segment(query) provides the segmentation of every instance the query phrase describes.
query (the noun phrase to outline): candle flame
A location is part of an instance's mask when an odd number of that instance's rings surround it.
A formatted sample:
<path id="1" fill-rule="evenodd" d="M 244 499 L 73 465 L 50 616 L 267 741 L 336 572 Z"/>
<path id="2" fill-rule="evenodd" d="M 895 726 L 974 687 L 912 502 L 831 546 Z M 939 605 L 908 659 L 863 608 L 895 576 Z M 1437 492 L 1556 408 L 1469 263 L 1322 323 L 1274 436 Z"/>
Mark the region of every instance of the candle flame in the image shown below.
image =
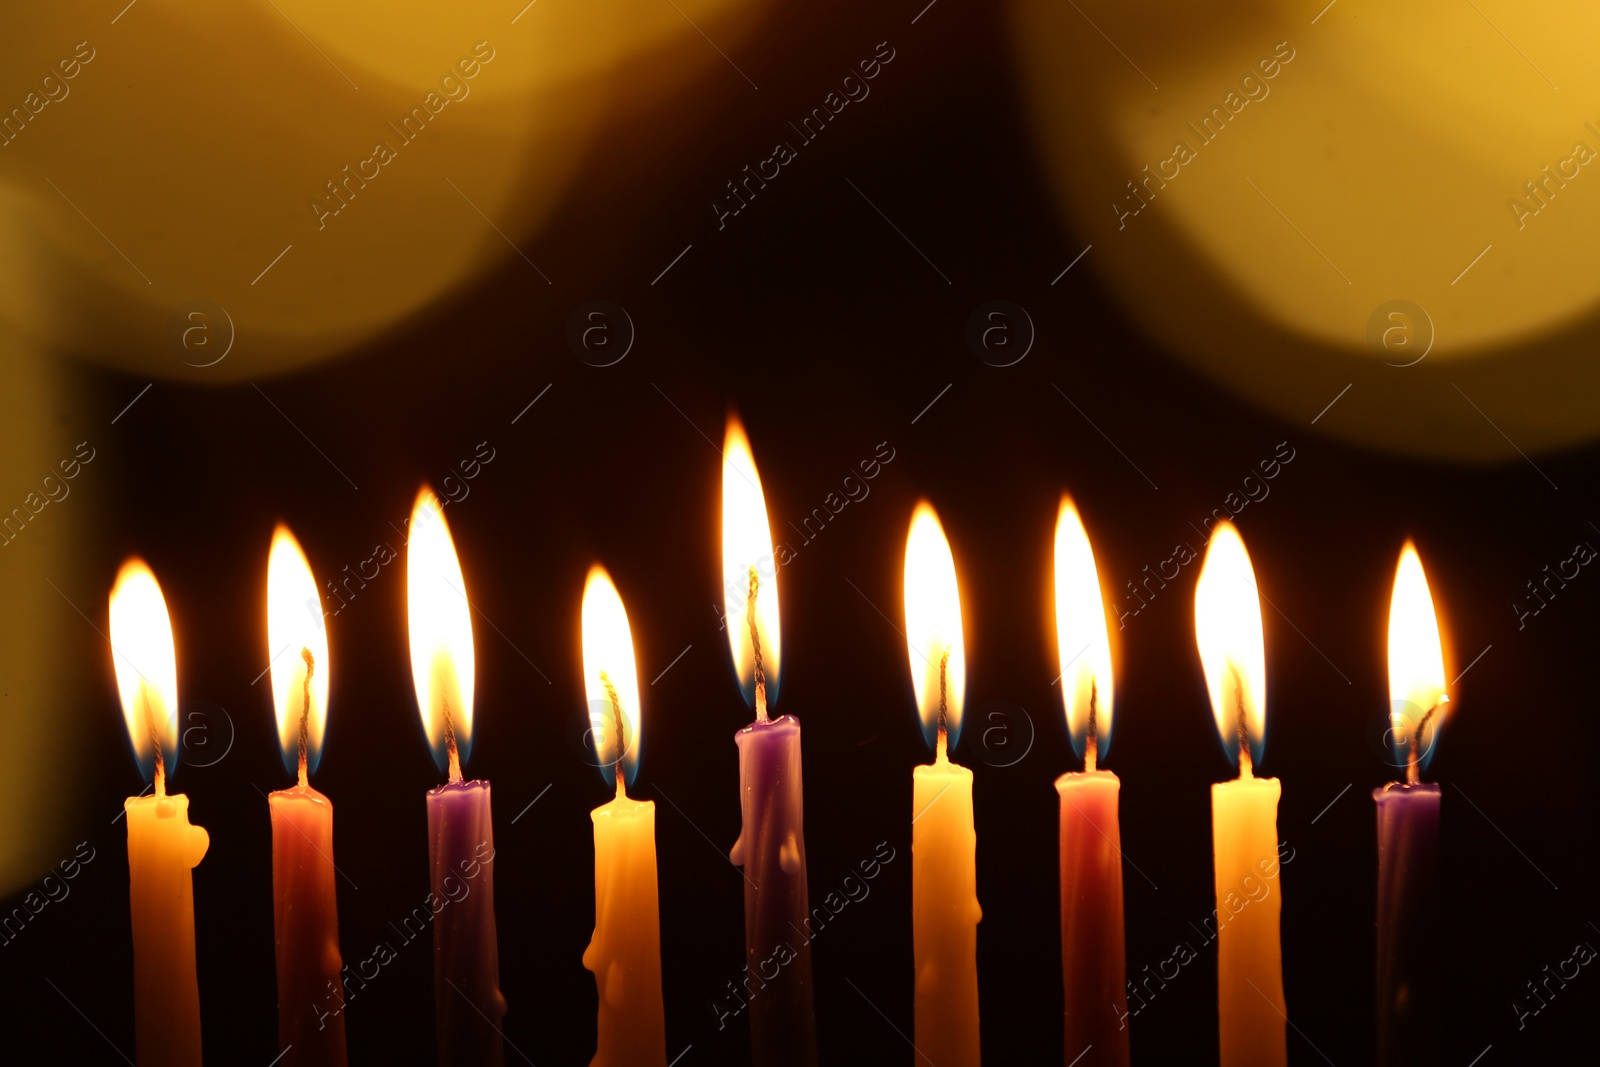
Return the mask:
<path id="1" fill-rule="evenodd" d="M 640 753 L 640 729 L 642 719 L 634 649 L 629 621 L 623 602 L 605 568 L 595 564 L 588 573 L 582 601 L 581 622 L 584 683 L 594 749 L 608 783 L 616 784 L 619 792 L 636 776 Z M 614 781 L 618 763 L 623 767 L 625 783 Z"/>
<path id="2" fill-rule="evenodd" d="M 965 688 L 965 662 L 961 606 L 953 556 L 938 517 L 930 504 L 922 500 L 915 508 L 907 538 L 904 573 L 904 603 L 908 655 L 915 696 L 926 740 L 943 752 L 946 732 L 951 746 L 959 739 Z"/>
<path id="3" fill-rule="evenodd" d="M 1408 540 L 1400 553 L 1391 599 L 1387 642 L 1392 736 L 1397 758 L 1408 767 L 1408 778 L 1414 782 L 1418 771 L 1429 762 L 1450 698 L 1446 692 L 1446 670 L 1442 636 L 1432 597 L 1422 563 L 1413 543 Z"/>
<path id="4" fill-rule="evenodd" d="M 1244 758 L 1240 773 L 1247 776 L 1253 763 L 1260 760 L 1264 746 L 1265 718 L 1265 679 L 1263 627 L 1259 594 L 1251 562 L 1241 537 L 1230 522 L 1218 524 L 1211 537 L 1195 592 L 1195 623 L 1197 643 L 1218 731 L 1231 762 Z M 1249 751 L 1240 751 L 1247 742 Z"/>
<path id="5" fill-rule="evenodd" d="M 311 568 L 298 541 L 284 524 L 275 527 L 269 553 L 267 580 L 267 622 L 270 681 L 282 756 L 289 771 L 303 776 L 315 770 L 320 759 L 326 722 L 329 681 L 328 641 L 321 600 Z"/>
<path id="6" fill-rule="evenodd" d="M 1063 495 L 1059 510 L 1054 549 L 1055 585 L 1055 614 L 1061 688 L 1069 734 L 1075 751 L 1085 759 L 1087 769 L 1093 770 L 1097 760 L 1108 752 L 1111 737 L 1113 702 L 1112 658 L 1105 607 L 1092 548 L 1077 509 L 1069 496 Z"/>
<path id="7" fill-rule="evenodd" d="M 757 708 L 758 718 L 765 718 L 766 703 L 776 703 L 781 649 L 776 564 L 763 491 L 746 435 L 738 418 L 730 416 L 726 430 L 722 472 L 722 549 L 724 592 L 724 615 L 735 671 L 747 701 Z M 762 687 L 758 695 L 758 650 Z M 753 598 L 754 612 L 749 611 Z"/>
<path id="8" fill-rule="evenodd" d="M 157 794 L 165 793 L 164 777 L 174 771 L 178 761 L 178 699 L 174 641 L 169 613 L 157 579 L 144 560 L 134 557 L 122 564 L 109 598 L 109 630 L 116 680 L 129 737 L 143 776 L 155 783 Z"/>
<path id="9" fill-rule="evenodd" d="M 470 607 L 457 554 L 438 498 L 424 485 L 416 499 L 410 521 L 407 548 L 407 585 L 409 638 L 412 673 L 419 711 L 436 762 L 453 782 L 461 779 L 460 764 L 468 758 L 472 739 L 475 666 Z"/>

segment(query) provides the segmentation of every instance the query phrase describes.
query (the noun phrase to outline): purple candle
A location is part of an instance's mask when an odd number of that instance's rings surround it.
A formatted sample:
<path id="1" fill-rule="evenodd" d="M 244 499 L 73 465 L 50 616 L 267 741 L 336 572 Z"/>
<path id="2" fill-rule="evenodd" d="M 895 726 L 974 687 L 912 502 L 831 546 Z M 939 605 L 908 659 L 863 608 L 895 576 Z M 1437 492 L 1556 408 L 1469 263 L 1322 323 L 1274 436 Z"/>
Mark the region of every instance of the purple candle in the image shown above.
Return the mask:
<path id="1" fill-rule="evenodd" d="M 1378 1060 L 1381 1067 L 1409 1067 L 1436 1062 L 1435 1006 L 1436 986 L 1431 973 L 1437 954 L 1438 851 L 1440 792 L 1437 785 L 1421 783 L 1420 774 L 1430 758 L 1447 703 L 1443 649 L 1432 597 L 1418 554 L 1409 540 L 1400 554 L 1390 607 L 1388 646 L 1392 737 L 1398 764 L 1406 766 L 1407 780 L 1375 790 L 1378 850 L 1377 935 L 1377 1004 Z"/>
<path id="2" fill-rule="evenodd" d="M 463 780 L 461 766 L 470 752 L 473 721 L 474 662 L 470 612 L 460 566 L 437 498 L 424 486 L 413 509 L 407 546 L 408 619 L 413 679 L 424 727 L 436 762 L 448 776 L 447 783 L 427 793 L 435 974 L 436 1040 L 439 1063 L 445 1067 L 498 1067 L 503 1061 L 503 1035 L 499 1026 L 507 1008 L 498 984 L 498 956 L 493 894 L 493 837 L 489 782 Z"/>
<path id="3" fill-rule="evenodd" d="M 498 985 L 498 956 L 493 887 L 494 852 L 489 781 L 463 781 L 458 778 L 427 792 L 434 941 L 434 975 L 438 1059 L 441 1065 L 500 1065 L 503 1061 L 503 1040 L 499 1026 L 507 1007 Z"/>
<path id="4" fill-rule="evenodd" d="M 816 1064 L 808 922 L 809 916 L 802 808 L 800 722 L 787 714 L 773 721 L 764 717 L 738 731 L 734 739 L 740 751 L 742 832 L 729 857 L 745 871 L 746 976 L 755 1063 L 762 1065 Z"/>
<path id="5" fill-rule="evenodd" d="M 768 700 L 776 701 L 780 640 L 775 565 L 763 494 L 747 440 L 738 421 L 730 417 L 724 449 L 722 519 L 726 625 L 735 669 L 745 695 L 755 708 L 756 720 L 734 735 L 739 750 L 742 830 L 729 858 L 745 872 L 746 966 L 738 996 L 748 999 L 754 1063 L 759 1067 L 808 1067 L 817 1063 L 809 937 L 810 922 L 804 844 L 800 721 L 791 715 L 768 719 Z"/>
<path id="6" fill-rule="evenodd" d="M 1413 1067 L 1436 1062 L 1437 1035 L 1433 1033 L 1433 987 L 1430 972 L 1437 956 L 1438 844 L 1440 793 L 1437 784 L 1392 783 L 1373 791 L 1377 815 L 1378 865 L 1377 1018 L 1380 1067 Z"/>

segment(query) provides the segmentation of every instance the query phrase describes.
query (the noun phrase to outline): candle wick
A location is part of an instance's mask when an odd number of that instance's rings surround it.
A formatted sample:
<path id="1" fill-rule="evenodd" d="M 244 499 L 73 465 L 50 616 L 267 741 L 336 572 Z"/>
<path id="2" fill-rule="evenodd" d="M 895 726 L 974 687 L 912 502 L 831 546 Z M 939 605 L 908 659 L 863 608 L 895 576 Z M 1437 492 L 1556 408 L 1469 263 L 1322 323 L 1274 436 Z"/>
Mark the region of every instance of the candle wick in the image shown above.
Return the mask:
<path id="1" fill-rule="evenodd" d="M 302 712 L 300 717 L 298 745 L 298 786 L 301 791 L 308 789 L 308 742 L 311 696 L 311 683 L 315 665 L 313 653 L 309 649 L 302 647 L 301 655 L 306 665 L 306 673 L 304 677 L 302 691 Z"/>
<path id="2" fill-rule="evenodd" d="M 1091 678 L 1091 690 L 1089 703 L 1087 732 L 1085 748 L 1085 770 L 1092 773 L 1096 770 L 1098 754 L 1097 719 L 1097 682 Z"/>
<path id="3" fill-rule="evenodd" d="M 936 761 L 947 762 L 947 725 L 948 703 L 948 665 L 950 653 L 947 647 L 941 656 L 940 669 L 940 695 L 938 715 Z"/>
<path id="4" fill-rule="evenodd" d="M 140 702 L 154 756 L 154 794 L 159 797 L 166 796 L 164 759 L 159 737 L 150 703 L 147 683 L 140 681 Z"/>
<path id="5" fill-rule="evenodd" d="M 607 672 L 603 670 L 598 673 L 611 706 L 615 733 L 613 766 L 618 799 L 625 797 L 625 785 L 624 756 L 626 752 L 624 722 L 619 698 Z"/>
<path id="6" fill-rule="evenodd" d="M 756 611 L 756 604 L 759 585 L 759 575 L 755 565 L 749 567 L 749 589 L 747 601 L 747 615 L 753 654 L 753 674 L 757 722 L 764 722 L 768 720 L 765 684 L 765 676 Z"/>
<path id="7" fill-rule="evenodd" d="M 1407 784 L 1412 785 L 1420 784 L 1420 767 L 1422 738 L 1429 722 L 1441 704 L 1448 701 L 1448 695 L 1442 694 L 1422 717 L 1410 739 L 1407 769 Z"/>
<path id="8" fill-rule="evenodd" d="M 457 742 L 453 722 L 447 698 L 442 701 L 445 736 L 448 755 L 448 781 L 452 783 L 460 783 L 463 779 Z"/>
<path id="9" fill-rule="evenodd" d="M 1237 738 L 1239 755 L 1240 779 L 1247 780 L 1253 778 L 1253 767 L 1246 713 L 1243 698 L 1243 685 L 1236 667 L 1230 662 L 1229 670 L 1234 682 L 1234 691 L 1237 719 Z"/>

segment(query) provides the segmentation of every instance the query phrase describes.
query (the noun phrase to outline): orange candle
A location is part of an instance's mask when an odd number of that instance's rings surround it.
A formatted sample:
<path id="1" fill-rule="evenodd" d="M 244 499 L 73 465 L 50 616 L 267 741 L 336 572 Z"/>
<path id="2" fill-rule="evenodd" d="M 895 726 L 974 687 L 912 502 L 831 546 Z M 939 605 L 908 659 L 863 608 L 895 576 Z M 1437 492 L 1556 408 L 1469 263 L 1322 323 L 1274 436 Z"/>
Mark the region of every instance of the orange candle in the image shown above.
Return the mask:
<path id="1" fill-rule="evenodd" d="M 208 851 L 208 832 L 188 822 L 188 797 L 166 792 L 166 775 L 177 767 L 178 751 L 176 660 L 170 617 L 157 579 L 143 561 L 134 557 L 122 566 L 110 597 L 110 639 L 119 694 L 135 757 L 154 786 L 153 794 L 126 800 L 135 976 L 136 1054 L 142 1067 L 198 1067 L 202 1063 L 200 1012 L 195 957 L 192 870 Z"/>
<path id="2" fill-rule="evenodd" d="M 937 749 L 934 763 L 914 768 L 912 840 L 915 995 L 914 1040 L 916 1047 L 933 1051 L 942 1067 L 976 1067 L 980 1062 L 978 982 L 976 965 L 977 925 L 982 915 L 977 896 L 972 771 L 948 760 L 947 749 L 959 739 L 965 682 L 964 646 L 960 602 L 953 557 L 938 518 L 930 505 L 923 501 L 916 507 L 907 539 L 904 578 L 905 621 L 911 677 L 925 736 Z"/>
<path id="3" fill-rule="evenodd" d="M 309 774 L 319 762 L 325 728 L 329 682 L 328 642 L 316 582 L 299 544 L 282 524 L 275 530 L 269 555 L 267 587 L 270 678 L 280 744 L 287 768 L 298 777 L 297 785 L 268 796 L 273 836 L 274 921 L 278 988 L 279 1044 L 285 1049 L 283 1067 L 343 1067 L 347 1063 L 343 1015 L 342 960 L 338 939 L 335 865 L 333 859 L 333 808 L 327 797 L 309 786 Z"/>
<path id="4" fill-rule="evenodd" d="M 595 927 L 582 964 L 594 973 L 599 999 L 597 1050 L 590 1067 L 667 1067 L 661 969 L 654 802 L 629 798 L 625 786 L 639 763 L 641 711 L 632 639 L 625 606 L 605 570 L 597 565 L 589 572 L 581 609 L 584 682 L 597 758 L 615 776 L 615 799 L 591 811 L 595 852 Z"/>
<path id="5" fill-rule="evenodd" d="M 1242 540 L 1233 525 L 1222 522 L 1213 532 L 1195 592 L 1195 623 L 1198 648 L 1219 733 L 1226 752 L 1239 768 L 1239 779 L 1212 786 L 1218 965 L 1220 1067 L 1285 1067 L 1287 1009 L 1282 982 L 1280 939 L 1281 898 L 1276 817 L 1281 788 L 1278 779 L 1254 777 L 1253 768 L 1264 748 L 1265 684 L 1263 624 L 1254 573 Z"/>

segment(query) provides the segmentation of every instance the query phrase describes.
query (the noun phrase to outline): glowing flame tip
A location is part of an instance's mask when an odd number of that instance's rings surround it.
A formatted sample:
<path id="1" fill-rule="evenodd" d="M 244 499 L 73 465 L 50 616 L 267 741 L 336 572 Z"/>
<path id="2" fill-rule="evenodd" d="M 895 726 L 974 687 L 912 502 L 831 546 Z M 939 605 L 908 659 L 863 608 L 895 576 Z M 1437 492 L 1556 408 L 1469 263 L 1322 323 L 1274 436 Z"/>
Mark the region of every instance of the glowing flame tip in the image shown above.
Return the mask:
<path id="1" fill-rule="evenodd" d="M 966 677 L 961 606 L 954 559 L 935 510 L 924 500 L 915 509 L 907 536 L 903 589 L 908 657 L 915 696 L 925 736 L 931 746 L 936 741 L 942 703 L 944 707 L 944 723 L 950 747 L 957 743 L 961 729 Z"/>

